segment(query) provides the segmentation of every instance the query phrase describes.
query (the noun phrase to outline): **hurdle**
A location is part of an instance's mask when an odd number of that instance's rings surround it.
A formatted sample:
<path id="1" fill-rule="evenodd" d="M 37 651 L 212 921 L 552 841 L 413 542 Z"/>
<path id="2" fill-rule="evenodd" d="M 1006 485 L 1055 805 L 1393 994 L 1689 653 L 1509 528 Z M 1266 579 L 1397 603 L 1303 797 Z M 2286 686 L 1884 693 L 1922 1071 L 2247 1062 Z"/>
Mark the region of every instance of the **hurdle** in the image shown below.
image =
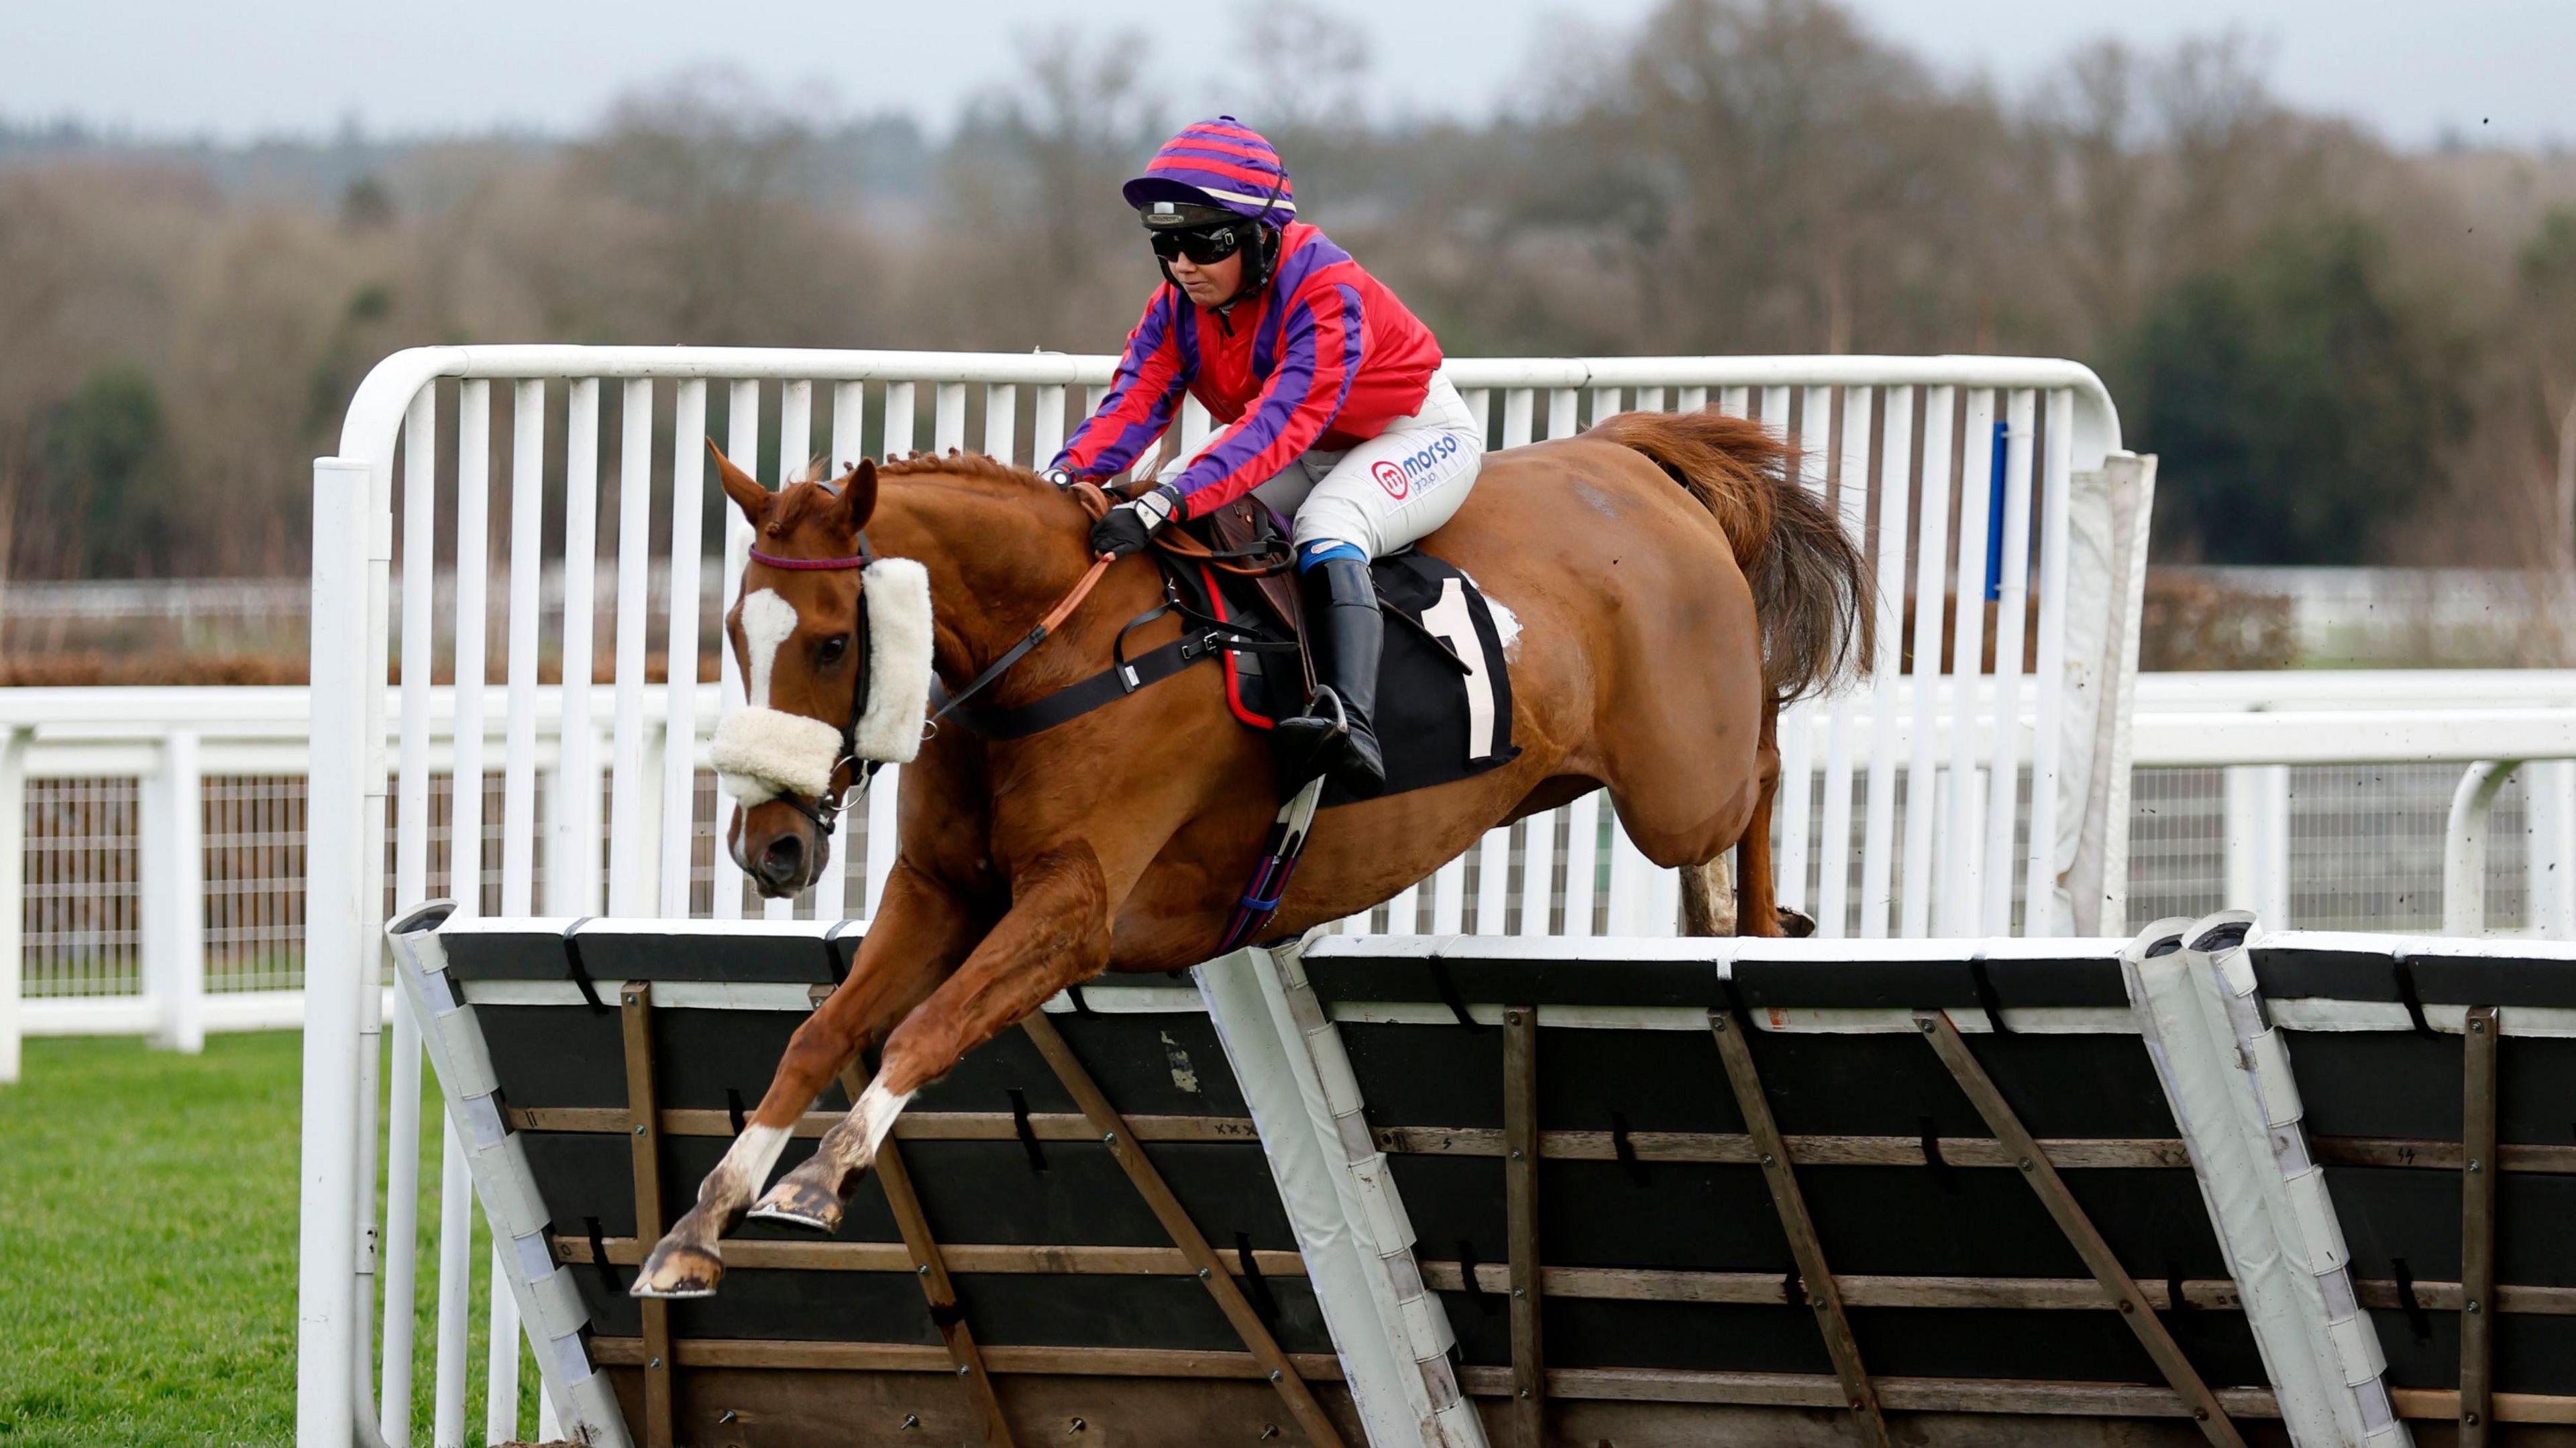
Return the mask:
<path id="1" fill-rule="evenodd" d="M 754 903 L 720 849 L 701 756 L 706 731 L 740 698 L 731 660 L 693 669 L 749 543 L 736 518 L 702 538 L 709 494 L 697 436 L 714 432 L 734 461 L 773 481 L 817 451 L 840 459 L 964 445 L 1015 458 L 1050 453 L 1111 374 L 1106 356 L 517 346 L 425 348 L 386 358 L 358 389 L 334 456 L 317 460 L 298 1413 L 299 1441 L 465 1442 L 467 1255 L 444 1244 L 468 1226 L 471 1156 L 460 1141 L 438 1166 L 442 1252 L 416 1273 L 415 1087 L 426 1047 L 411 1007 L 365 986 L 386 959 L 382 924 L 445 895 L 464 917 L 865 921 L 890 863 L 896 771 L 836 834 L 834 871 L 805 902 Z M 2153 460 L 2124 452 L 2110 397 L 2081 365 L 2044 358 L 1453 359 L 1448 370 L 1499 446 L 1561 436 L 1620 409 L 1710 408 L 1767 420 L 1803 442 L 1804 479 L 1877 546 L 1882 653 L 1867 685 L 1800 706 L 1783 726 L 1791 780 L 1779 817 L 1784 898 L 1818 913 L 1825 936 L 1986 936 L 2122 929 L 2127 711 Z M 1596 795 L 1512 826 L 1337 933 L 1519 934 L 1561 942 L 1670 935 L 1676 882 L 1642 858 Z M 498 1292 L 483 1436 L 517 1437 L 522 1305 Z M 427 1432 L 412 1414 L 415 1301 L 434 1290 L 442 1319 Z M 1375 1283 L 1398 1269 L 1349 1259 L 1308 1268 Z M 546 673 L 614 681 L 564 688 Z M 1316 1379 L 1326 1414 L 1343 1390 Z M 508 619 L 487 637 L 486 604 Z"/>
<path id="2" fill-rule="evenodd" d="M 728 1240 L 724 1288 L 709 1301 L 637 1304 L 622 1292 L 652 1235 L 721 1151 L 799 1018 L 855 957 L 855 931 L 829 923 L 467 919 L 437 905 L 394 924 L 397 971 L 469 1140 L 486 1209 L 527 1233 L 505 1254 L 561 1424 L 594 1444 L 1036 1442 L 1098 1430 L 1129 1443 L 1534 1444 L 1559 1441 L 2133 1443 L 2405 1444 L 2408 1420 L 2447 1420 L 2470 1443 L 2505 1425 L 2576 1423 L 2566 1192 L 2576 1161 L 2558 1107 L 2576 1084 L 2576 948 L 2264 932 L 2242 913 L 2156 924 L 2134 939 L 1865 942 L 1344 936 L 1066 992 L 917 1099 L 832 1240 L 753 1225 Z M 800 1123 L 787 1166 L 847 1103 L 846 1086 Z"/>

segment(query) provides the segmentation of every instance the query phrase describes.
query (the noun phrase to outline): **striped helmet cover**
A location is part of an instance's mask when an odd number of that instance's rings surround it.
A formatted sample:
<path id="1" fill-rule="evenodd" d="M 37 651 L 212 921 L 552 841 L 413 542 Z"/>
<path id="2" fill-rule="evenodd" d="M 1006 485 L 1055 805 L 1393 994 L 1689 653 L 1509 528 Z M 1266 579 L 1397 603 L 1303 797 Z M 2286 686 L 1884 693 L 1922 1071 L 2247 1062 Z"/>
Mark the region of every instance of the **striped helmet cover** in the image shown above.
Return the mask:
<path id="1" fill-rule="evenodd" d="M 1293 186 L 1274 148 L 1266 139 L 1228 114 L 1187 125 L 1156 152 L 1144 174 L 1126 182 L 1122 190 L 1127 203 L 1141 210 L 1155 200 L 1212 204 L 1252 220 L 1279 223 L 1294 217 L 1296 210 Z"/>

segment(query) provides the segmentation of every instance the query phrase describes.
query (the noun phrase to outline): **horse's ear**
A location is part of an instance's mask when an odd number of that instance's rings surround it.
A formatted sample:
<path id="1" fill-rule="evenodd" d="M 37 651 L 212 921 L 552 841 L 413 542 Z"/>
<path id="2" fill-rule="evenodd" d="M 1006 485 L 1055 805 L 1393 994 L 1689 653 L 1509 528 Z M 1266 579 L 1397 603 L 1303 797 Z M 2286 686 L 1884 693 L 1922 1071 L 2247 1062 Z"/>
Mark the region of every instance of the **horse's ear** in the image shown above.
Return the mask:
<path id="1" fill-rule="evenodd" d="M 708 437 L 705 445 L 718 466 L 722 487 L 756 530 L 762 526 L 773 495 L 755 479 L 735 465 L 719 448 L 712 437 Z"/>
<path id="2" fill-rule="evenodd" d="M 865 527 L 872 516 L 878 493 L 878 479 L 874 462 L 863 457 L 839 483 L 840 506 L 847 522 L 854 532 Z"/>

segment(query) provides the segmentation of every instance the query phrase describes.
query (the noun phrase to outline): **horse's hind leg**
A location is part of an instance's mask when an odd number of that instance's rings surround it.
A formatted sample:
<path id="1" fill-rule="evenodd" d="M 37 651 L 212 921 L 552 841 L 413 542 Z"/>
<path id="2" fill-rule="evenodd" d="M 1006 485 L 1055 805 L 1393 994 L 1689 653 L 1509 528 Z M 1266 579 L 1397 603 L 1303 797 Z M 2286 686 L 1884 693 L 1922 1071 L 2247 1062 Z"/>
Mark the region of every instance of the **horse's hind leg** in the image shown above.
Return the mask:
<path id="1" fill-rule="evenodd" d="M 1681 934 L 1693 937 L 1729 936 L 1737 933 L 1738 903 L 1732 860 L 1723 853 L 1709 860 L 1681 867 Z"/>
<path id="2" fill-rule="evenodd" d="M 664 1235 L 638 1273 L 630 1292 L 637 1297 L 684 1298 L 712 1295 L 724 1272 L 718 1240 L 759 1193 L 799 1118 L 846 1062 L 927 996 L 971 942 L 972 920 L 951 896 L 900 865 L 889 880 L 882 906 L 850 977 L 799 1026 L 759 1107 L 718 1164 L 702 1182 L 696 1202 Z"/>
<path id="3" fill-rule="evenodd" d="M 1765 702 L 1757 755 L 1760 786 L 1753 814 L 1738 845 L 1738 933 L 1766 937 L 1810 935 L 1815 923 L 1805 915 L 1779 908 L 1770 830 L 1775 805 L 1782 782 L 1777 744 L 1777 704 Z"/>

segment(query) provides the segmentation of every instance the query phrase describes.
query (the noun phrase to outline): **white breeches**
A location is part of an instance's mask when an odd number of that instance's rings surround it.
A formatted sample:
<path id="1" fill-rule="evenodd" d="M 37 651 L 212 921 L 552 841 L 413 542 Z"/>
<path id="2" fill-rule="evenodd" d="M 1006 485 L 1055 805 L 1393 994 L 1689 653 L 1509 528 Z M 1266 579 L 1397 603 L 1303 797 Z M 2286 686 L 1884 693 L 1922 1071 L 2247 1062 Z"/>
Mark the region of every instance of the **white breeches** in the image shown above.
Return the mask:
<path id="1" fill-rule="evenodd" d="M 1434 375 L 1420 412 L 1392 423 L 1377 436 L 1345 451 L 1310 450 L 1253 491 L 1254 495 L 1284 517 L 1293 518 L 1293 538 L 1302 556 L 1313 543 L 1348 543 L 1377 558 L 1412 544 L 1449 521 L 1463 504 L 1480 469 L 1485 428 L 1445 376 Z M 1176 457 L 1158 473 L 1158 481 L 1172 481 L 1185 469 L 1187 457 Z M 1224 434 L 1220 429 L 1204 446 L 1212 446 Z"/>

